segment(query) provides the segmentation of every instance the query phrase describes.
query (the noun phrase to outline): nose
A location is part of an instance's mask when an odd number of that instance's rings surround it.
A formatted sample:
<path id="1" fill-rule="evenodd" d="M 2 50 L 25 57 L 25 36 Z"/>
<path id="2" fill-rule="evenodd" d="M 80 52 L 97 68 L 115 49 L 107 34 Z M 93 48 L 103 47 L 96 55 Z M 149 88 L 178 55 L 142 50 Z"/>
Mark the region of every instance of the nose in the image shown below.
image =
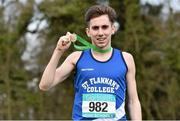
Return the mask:
<path id="1" fill-rule="evenodd" d="M 98 34 L 100 36 L 104 35 L 103 34 L 103 30 L 100 28 L 99 27 Z"/>

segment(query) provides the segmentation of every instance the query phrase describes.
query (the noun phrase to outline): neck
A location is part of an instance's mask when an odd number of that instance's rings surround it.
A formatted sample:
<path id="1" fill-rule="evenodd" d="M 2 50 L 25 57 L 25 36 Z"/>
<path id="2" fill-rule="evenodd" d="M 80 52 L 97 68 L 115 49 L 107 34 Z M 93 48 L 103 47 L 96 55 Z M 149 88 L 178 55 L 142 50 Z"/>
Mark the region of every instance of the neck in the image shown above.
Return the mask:
<path id="1" fill-rule="evenodd" d="M 111 46 L 109 47 L 103 48 L 99 48 L 103 51 L 98 51 L 92 48 L 91 51 L 92 53 L 102 55 L 108 54 L 112 52 L 113 48 Z"/>
<path id="2" fill-rule="evenodd" d="M 113 48 L 111 48 L 110 51 L 109 51 L 105 53 L 100 53 L 96 51 L 95 52 L 92 48 L 91 50 L 91 53 L 94 59 L 99 60 L 97 61 L 105 62 L 111 58 L 113 52 Z"/>

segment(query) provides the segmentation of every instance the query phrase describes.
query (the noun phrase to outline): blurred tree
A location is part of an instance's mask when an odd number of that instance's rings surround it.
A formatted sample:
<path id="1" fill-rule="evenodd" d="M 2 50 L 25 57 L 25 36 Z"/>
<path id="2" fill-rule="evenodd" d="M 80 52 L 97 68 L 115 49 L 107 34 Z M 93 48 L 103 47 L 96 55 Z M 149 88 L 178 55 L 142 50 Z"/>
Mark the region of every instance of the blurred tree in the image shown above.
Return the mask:
<path id="1" fill-rule="evenodd" d="M 59 85 L 47 92 L 41 92 L 38 88 L 38 84 L 45 67 L 49 60 L 55 47 L 59 37 L 68 31 L 76 33 L 88 40 L 85 34 L 85 29 L 84 14 L 87 8 L 92 5 L 103 2 L 112 6 L 117 11 L 118 17 L 117 22 L 120 23 L 120 28 L 113 37 L 112 45 L 117 48 L 120 48 L 121 50 L 130 52 L 134 57 L 137 69 L 137 85 L 142 107 L 143 119 L 180 119 L 180 102 L 179 104 L 180 97 L 178 93 L 180 90 L 180 81 L 179 77 L 180 69 L 180 27 L 179 23 L 180 15 L 171 13 L 168 21 L 164 21 L 159 17 L 162 6 L 156 6 L 146 5 L 145 7 L 139 5 L 139 0 L 114 1 L 104 0 L 83 1 L 81 0 L 46 0 L 38 4 L 34 0 L 23 2 L 19 1 L 1 1 L 0 8 L 0 81 L 0 119 L 32 119 L 71 119 L 72 106 L 73 102 L 73 75 Z M 27 70 L 23 67 L 26 63 L 21 59 L 24 52 L 28 47 L 27 45 L 30 40 L 26 37 L 28 34 L 38 34 L 37 41 L 42 44 L 38 47 L 41 51 L 34 56 L 30 57 L 30 60 L 37 57 L 36 69 Z M 28 27 L 34 23 L 37 18 L 40 24 L 32 30 Z M 63 58 L 60 63 L 75 49 L 71 47 L 63 56 Z M 43 21 L 48 22 L 42 30 L 40 26 Z M 37 11 L 39 12 L 37 16 L 41 16 L 36 18 L 35 15 Z M 146 10 L 146 6 L 148 8 L 148 12 L 141 10 Z M 35 48 L 33 52 L 37 51 Z"/>
<path id="2" fill-rule="evenodd" d="M 21 52 L 23 48 L 22 43 L 19 41 L 23 35 L 26 31 L 26 26 L 27 28 L 28 23 L 32 16 L 32 9 L 33 1 L 28 2 L 25 6 L 16 1 L 17 2 L 10 1 L 8 5 L 6 6 L 1 6 L 1 16 L 5 16 L 1 17 L 0 23 L 1 27 L 0 32 L 1 37 L 0 38 L 0 83 L 0 96 L 2 105 L 1 112 L 2 115 L 0 117 L 3 119 L 17 119 L 13 117 L 15 117 L 19 115 L 17 111 L 17 105 L 19 108 L 18 102 L 21 103 L 26 103 L 19 97 L 21 97 L 25 96 L 26 92 L 24 95 L 22 91 L 27 92 L 27 89 L 23 86 L 26 86 L 26 82 L 24 82 L 28 77 L 26 72 L 24 68 L 20 68 L 22 64 L 20 57 L 21 57 Z M 7 7 L 12 7 L 19 6 L 13 9 L 16 11 L 11 11 L 11 14 L 9 10 Z M 19 13 L 17 20 L 16 18 L 16 12 Z M 25 107 L 25 104 L 21 106 Z M 7 20 L 5 20 L 5 17 L 6 17 Z"/>
<path id="3" fill-rule="evenodd" d="M 179 42 L 180 43 L 178 34 L 179 32 L 179 25 L 177 24 L 178 18 L 174 19 L 176 15 L 171 14 L 170 20 L 164 23 L 163 24 L 163 20 L 159 18 L 161 6 L 157 7 L 150 6 L 149 12 L 146 14 L 140 14 L 141 10 L 138 4 L 138 1 L 129 1 L 125 1 L 126 9 L 125 7 L 126 12 L 125 17 L 125 31 L 123 31 L 125 39 L 124 43 L 127 50 L 131 52 L 134 56 L 137 67 L 137 79 L 138 89 L 142 106 L 143 119 L 179 119 L 179 114 L 177 113 L 179 109 L 179 101 L 180 97 L 178 96 L 179 86 L 179 80 L 178 76 L 179 70 L 179 48 Z"/>
<path id="4" fill-rule="evenodd" d="M 39 6 L 40 11 L 44 14 L 48 22 L 48 26 L 45 37 L 45 40 L 47 40 L 43 46 L 43 50 L 40 54 L 41 56 L 39 62 L 40 66 L 41 64 L 40 71 L 41 71 L 39 77 L 41 77 L 42 73 L 50 58 L 55 47 L 59 37 L 63 35 L 68 31 L 76 33 L 86 38 L 87 40 L 87 37 L 85 37 L 85 27 L 84 16 L 83 16 L 87 7 L 91 4 L 93 4 L 93 2 L 83 2 L 80 0 L 64 0 L 58 1 L 60 0 L 54 0 L 53 2 L 51 1 L 43 1 Z M 43 106 L 46 113 L 42 119 L 71 119 L 72 106 L 73 102 L 73 75 L 70 77 L 61 84 L 57 86 L 53 89 L 45 94 L 43 93 L 44 94 L 43 98 L 44 102 Z M 73 48 L 70 48 L 63 56 L 61 62 L 60 60 L 60 64 L 73 50 Z M 48 97 L 50 96 L 51 98 Z"/>

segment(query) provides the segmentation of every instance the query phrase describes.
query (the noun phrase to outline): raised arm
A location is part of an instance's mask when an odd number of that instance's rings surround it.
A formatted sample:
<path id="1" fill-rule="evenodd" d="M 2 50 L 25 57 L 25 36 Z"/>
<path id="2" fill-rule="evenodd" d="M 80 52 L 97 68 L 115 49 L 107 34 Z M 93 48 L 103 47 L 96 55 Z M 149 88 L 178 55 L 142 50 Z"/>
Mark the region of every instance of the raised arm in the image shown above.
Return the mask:
<path id="1" fill-rule="evenodd" d="M 40 89 L 45 91 L 47 90 L 66 79 L 74 68 L 75 60 L 74 61 L 76 55 L 78 54 L 74 53 L 73 53 L 67 57 L 65 61 L 57 68 L 57 67 L 59 60 L 63 54 L 69 47 L 71 43 L 71 39 L 70 34 L 66 34 L 66 36 L 62 36 L 59 40 L 51 58 L 48 64 L 43 73 L 39 86 Z"/>
<path id="2" fill-rule="evenodd" d="M 140 102 L 138 96 L 136 84 L 135 75 L 135 65 L 133 57 L 131 54 L 124 52 L 123 51 L 123 55 L 125 60 L 128 67 L 128 71 L 126 77 L 127 81 L 127 85 L 128 101 L 128 106 L 131 120 L 142 120 L 141 107 Z"/>

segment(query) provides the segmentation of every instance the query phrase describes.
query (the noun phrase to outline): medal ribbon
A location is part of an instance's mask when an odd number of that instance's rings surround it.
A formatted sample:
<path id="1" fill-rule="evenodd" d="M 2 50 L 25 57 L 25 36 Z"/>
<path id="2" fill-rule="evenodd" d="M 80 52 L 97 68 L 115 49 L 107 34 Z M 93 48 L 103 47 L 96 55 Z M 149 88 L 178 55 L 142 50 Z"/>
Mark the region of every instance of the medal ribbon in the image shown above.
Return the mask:
<path id="1" fill-rule="evenodd" d="M 76 37 L 75 41 L 73 41 L 74 48 L 78 50 L 82 50 L 81 51 L 86 49 L 90 49 L 90 48 L 97 52 L 101 53 L 105 53 L 111 51 L 112 47 L 106 48 L 108 49 L 103 49 L 99 48 L 96 46 L 90 43 L 78 35 L 76 33 Z M 81 46 L 76 44 L 76 41 L 80 42 L 82 45 Z"/>

